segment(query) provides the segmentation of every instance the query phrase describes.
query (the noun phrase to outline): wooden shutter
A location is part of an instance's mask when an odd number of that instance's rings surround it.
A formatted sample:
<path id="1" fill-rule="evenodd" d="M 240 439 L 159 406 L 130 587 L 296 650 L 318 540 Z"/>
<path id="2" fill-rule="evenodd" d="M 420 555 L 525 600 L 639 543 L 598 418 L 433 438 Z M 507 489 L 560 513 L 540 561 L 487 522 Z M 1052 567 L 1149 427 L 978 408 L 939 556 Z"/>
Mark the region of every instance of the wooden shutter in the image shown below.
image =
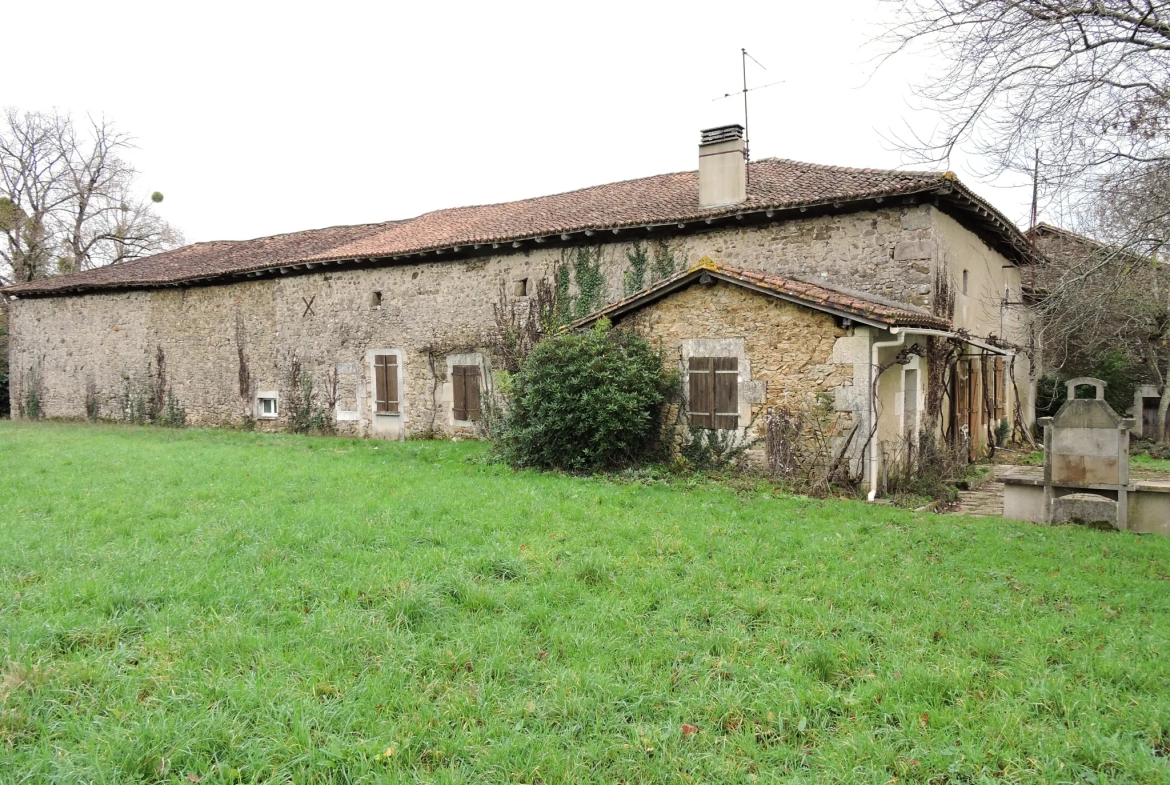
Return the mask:
<path id="1" fill-rule="evenodd" d="M 738 377 L 738 358 L 691 357 L 689 363 L 689 382 L 688 411 L 690 425 L 697 427 L 727 429 L 738 429 L 739 412 Z"/>
<path id="2" fill-rule="evenodd" d="M 478 365 L 457 365 L 452 367 L 453 409 L 453 418 L 458 421 L 478 421 L 481 417 L 481 405 L 480 384 L 481 372 Z"/>
<path id="3" fill-rule="evenodd" d="M 374 364 L 376 413 L 399 413 L 398 375 L 397 355 L 375 355 Z"/>
<path id="4" fill-rule="evenodd" d="M 481 372 L 479 366 L 465 366 L 465 391 L 466 419 L 472 421 L 480 421 L 482 412 L 480 388 Z"/>
<path id="5" fill-rule="evenodd" d="M 1006 414 L 1007 398 L 1007 376 L 1004 357 L 1000 356 L 995 359 L 996 391 L 996 418 L 1000 419 L 1004 418 Z"/>
<path id="6" fill-rule="evenodd" d="M 464 421 L 468 419 L 467 413 L 466 394 L 466 378 L 465 374 L 466 366 L 452 366 L 452 373 L 453 401 L 453 418 L 457 421 Z"/>
<path id="7" fill-rule="evenodd" d="M 739 420 L 738 371 L 738 358 L 713 358 L 714 376 L 714 428 L 732 430 L 738 428 Z"/>
<path id="8" fill-rule="evenodd" d="M 713 358 L 693 357 L 689 361 L 689 382 L 688 409 L 690 425 L 697 427 L 714 428 L 714 375 Z"/>
<path id="9" fill-rule="evenodd" d="M 969 365 L 963 361 L 955 366 L 955 394 L 954 399 L 955 433 L 958 433 L 958 429 L 963 426 L 968 425 L 969 381 L 968 377 Z"/>
<path id="10" fill-rule="evenodd" d="M 974 436 L 982 427 L 985 416 L 985 408 L 983 400 L 982 374 L 980 370 L 984 362 L 980 359 L 972 359 L 969 368 L 969 403 L 970 429 L 973 437 L 972 444 L 976 443 Z"/>

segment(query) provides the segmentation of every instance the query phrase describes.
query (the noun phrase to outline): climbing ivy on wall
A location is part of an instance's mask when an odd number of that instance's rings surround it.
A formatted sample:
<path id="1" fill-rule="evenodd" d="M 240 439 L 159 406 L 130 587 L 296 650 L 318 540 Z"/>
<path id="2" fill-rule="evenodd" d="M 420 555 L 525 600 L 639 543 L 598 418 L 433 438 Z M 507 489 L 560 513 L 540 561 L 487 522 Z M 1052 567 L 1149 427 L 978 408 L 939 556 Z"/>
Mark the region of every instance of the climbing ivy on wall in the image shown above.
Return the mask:
<path id="1" fill-rule="evenodd" d="M 680 268 L 680 261 L 684 256 L 681 246 L 673 245 L 666 241 L 657 241 L 652 243 L 649 252 L 646 245 L 640 242 L 634 243 L 626 253 L 629 268 L 624 274 L 624 295 L 628 296 L 658 281 L 674 275 Z"/>
<path id="2" fill-rule="evenodd" d="M 681 247 L 672 245 L 666 241 L 656 241 L 653 247 L 653 278 L 652 282 L 669 277 L 678 271 L 679 266 L 677 257 L 681 255 Z"/>
<path id="3" fill-rule="evenodd" d="M 646 284 L 646 276 L 649 260 L 645 245 L 637 241 L 626 253 L 630 268 L 624 274 L 624 295 L 629 296 L 643 288 Z"/>
<path id="4" fill-rule="evenodd" d="M 554 285 L 555 294 L 554 301 L 554 321 L 557 326 L 564 325 L 571 321 L 572 307 L 572 299 L 570 291 L 571 285 L 571 275 L 568 263 L 568 255 L 567 251 L 562 251 L 561 262 L 556 266 Z"/>
<path id="5" fill-rule="evenodd" d="M 579 318 L 587 315 L 604 305 L 605 295 L 604 289 L 605 281 L 601 269 L 601 248 L 579 248 L 575 250 L 574 269 L 574 276 L 578 292 L 574 309 L 575 315 Z"/>

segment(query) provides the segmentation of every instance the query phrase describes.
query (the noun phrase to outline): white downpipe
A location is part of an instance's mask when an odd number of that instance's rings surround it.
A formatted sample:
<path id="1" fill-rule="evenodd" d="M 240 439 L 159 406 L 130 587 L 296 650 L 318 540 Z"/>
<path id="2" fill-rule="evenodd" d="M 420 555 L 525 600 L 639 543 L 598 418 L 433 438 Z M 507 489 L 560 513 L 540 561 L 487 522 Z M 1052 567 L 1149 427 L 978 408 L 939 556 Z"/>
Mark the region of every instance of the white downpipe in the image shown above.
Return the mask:
<path id="1" fill-rule="evenodd" d="M 871 422 L 872 436 L 869 443 L 870 459 L 870 490 L 867 497 L 869 502 L 874 502 L 878 487 L 878 377 L 876 373 L 879 366 L 879 349 L 903 346 L 906 334 L 901 327 L 889 327 L 889 332 L 898 336 L 896 340 L 871 343 L 870 387 L 871 403 Z"/>

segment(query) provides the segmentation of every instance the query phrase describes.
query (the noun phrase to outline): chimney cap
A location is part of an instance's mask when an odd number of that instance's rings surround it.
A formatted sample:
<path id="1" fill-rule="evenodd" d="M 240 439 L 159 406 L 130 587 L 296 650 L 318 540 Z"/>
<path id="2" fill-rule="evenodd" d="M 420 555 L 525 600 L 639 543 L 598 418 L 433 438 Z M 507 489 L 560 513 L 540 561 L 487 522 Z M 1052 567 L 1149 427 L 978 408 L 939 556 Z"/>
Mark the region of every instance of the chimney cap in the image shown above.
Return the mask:
<path id="1" fill-rule="evenodd" d="M 719 143 L 741 139 L 744 137 L 744 126 L 737 124 L 730 124 L 701 130 L 701 145 L 717 144 Z"/>

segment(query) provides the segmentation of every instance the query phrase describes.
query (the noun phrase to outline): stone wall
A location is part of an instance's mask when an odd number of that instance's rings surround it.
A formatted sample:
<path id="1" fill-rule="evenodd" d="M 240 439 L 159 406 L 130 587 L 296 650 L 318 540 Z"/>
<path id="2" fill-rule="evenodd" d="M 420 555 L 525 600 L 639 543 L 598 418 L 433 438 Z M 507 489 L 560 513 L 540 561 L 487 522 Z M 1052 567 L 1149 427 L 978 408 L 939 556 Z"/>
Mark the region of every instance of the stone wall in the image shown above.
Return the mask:
<path id="1" fill-rule="evenodd" d="M 837 326 L 832 316 L 720 281 L 709 285 L 695 284 L 628 315 L 618 326 L 628 325 L 651 340 L 685 374 L 690 356 L 722 356 L 739 358 L 740 428 L 753 423 L 759 434 L 763 434 L 763 413 L 769 406 L 804 411 L 821 404 L 834 409 L 836 400 L 851 400 L 852 396 L 839 396 L 838 390 L 854 385 L 854 365 L 835 361 L 834 350 L 838 341 L 849 336 L 852 330 Z M 844 409 L 844 426 L 850 425 L 855 415 L 851 406 Z"/>
<path id="2" fill-rule="evenodd" d="M 102 417 L 119 418 L 126 389 L 150 375 L 160 346 L 166 358 L 168 382 L 194 425 L 241 424 L 255 418 L 256 391 L 288 391 L 288 370 L 295 354 L 320 391 L 330 374 L 338 373 L 338 402 L 334 409 L 342 432 L 389 437 L 452 429 L 447 355 L 479 353 L 490 364 L 494 306 L 503 281 L 511 294 L 516 281 L 551 277 L 559 264 L 572 264 L 573 249 L 546 248 L 464 260 L 417 262 L 259 279 L 235 284 L 16 300 L 11 305 L 12 398 L 15 412 L 26 393 L 31 371 L 37 372 L 46 417 L 84 417 L 87 385 L 94 390 Z M 920 304 L 929 303 L 933 261 L 938 258 L 935 209 L 921 204 L 676 237 L 671 243 L 675 271 L 684 269 L 705 256 L 733 265 L 831 283 Z M 405 407 L 402 415 L 375 415 L 371 410 L 371 355 L 383 350 L 399 353 Z M 623 297 L 633 243 L 624 239 L 599 246 L 604 303 Z M 283 428 L 283 418 L 258 423 L 262 427 Z"/>

